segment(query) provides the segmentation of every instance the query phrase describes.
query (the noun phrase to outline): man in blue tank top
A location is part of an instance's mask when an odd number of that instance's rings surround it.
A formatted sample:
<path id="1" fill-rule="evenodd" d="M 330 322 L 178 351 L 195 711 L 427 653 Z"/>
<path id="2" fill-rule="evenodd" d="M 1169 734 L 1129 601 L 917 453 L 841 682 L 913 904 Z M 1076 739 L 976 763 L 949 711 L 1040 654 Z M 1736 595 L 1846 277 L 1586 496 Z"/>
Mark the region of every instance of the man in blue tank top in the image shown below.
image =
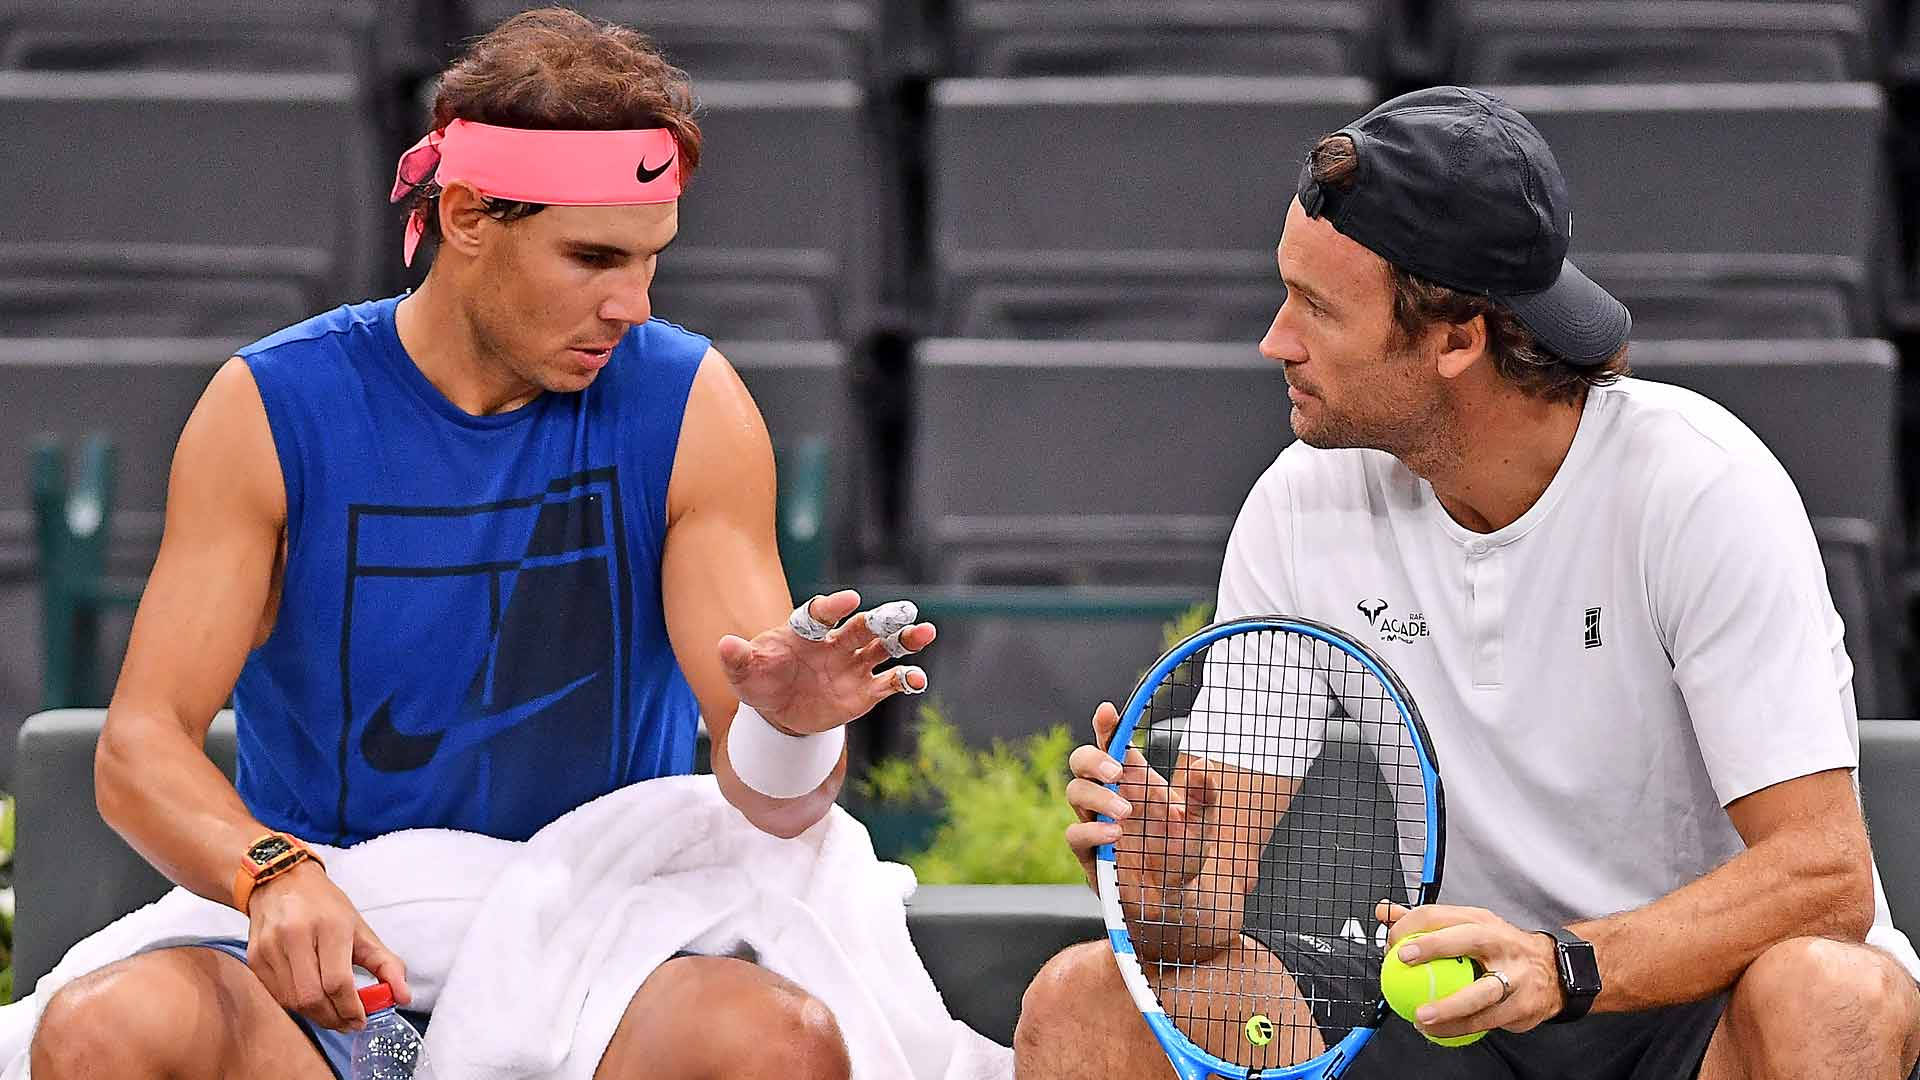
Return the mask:
<path id="1" fill-rule="evenodd" d="M 165 532 L 98 750 L 101 814 L 172 881 L 248 914 L 250 938 L 148 952 L 71 983 L 46 1006 L 31 1063 L 41 1077 L 344 1077 L 347 1034 L 365 1023 L 351 969 L 364 966 L 409 1002 L 404 965 L 375 935 L 302 841 L 344 845 L 400 829 L 442 826 L 520 840 L 588 800 L 648 778 L 691 772 L 698 720 L 706 716 L 721 793 L 762 831 L 792 837 L 824 817 L 845 776 L 843 725 L 891 694 L 926 689 L 920 668 L 879 666 L 928 646 L 935 632 L 901 602 L 856 615 L 859 596 L 845 591 L 791 609 L 773 535 L 775 475 L 767 430 L 738 376 L 707 339 L 652 317 L 647 294 L 660 253 L 677 234 L 677 197 L 701 150 L 687 81 L 639 35 L 553 8 L 519 15 L 480 40 L 442 77 L 430 135 L 403 158 L 395 195 L 415 200 L 405 253 L 425 238 L 439 242 L 431 273 L 415 293 L 332 310 L 245 348 L 217 374 L 185 427 L 173 463 Z M 632 1000 L 596 1076 L 847 1078 L 848 1054 L 827 1008 L 798 987 L 742 959 L 682 955 L 656 969 Z M 239 772 L 230 785 L 201 749 L 212 716 L 230 694 L 238 715 Z"/>

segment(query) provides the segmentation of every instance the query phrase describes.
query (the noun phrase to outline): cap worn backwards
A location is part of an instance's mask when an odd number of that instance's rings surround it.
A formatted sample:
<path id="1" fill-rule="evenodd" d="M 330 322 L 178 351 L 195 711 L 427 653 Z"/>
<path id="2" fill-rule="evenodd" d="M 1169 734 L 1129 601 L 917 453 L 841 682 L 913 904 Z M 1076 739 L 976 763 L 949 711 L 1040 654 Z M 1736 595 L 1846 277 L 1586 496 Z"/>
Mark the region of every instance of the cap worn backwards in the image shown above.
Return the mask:
<path id="1" fill-rule="evenodd" d="M 1624 346 L 1632 326 L 1628 309 L 1566 260 L 1571 240 L 1571 214 L 1565 180 L 1544 138 L 1527 119 L 1498 97 L 1468 88 L 1443 85 L 1392 98 L 1338 132 L 1354 141 L 1357 167 L 1352 185 L 1344 190 L 1313 180 L 1310 163 L 1302 168 L 1297 191 L 1303 209 L 1401 269 L 1437 284 L 1493 298 L 1507 306 L 1553 353 L 1579 366 L 1598 366 Z"/>

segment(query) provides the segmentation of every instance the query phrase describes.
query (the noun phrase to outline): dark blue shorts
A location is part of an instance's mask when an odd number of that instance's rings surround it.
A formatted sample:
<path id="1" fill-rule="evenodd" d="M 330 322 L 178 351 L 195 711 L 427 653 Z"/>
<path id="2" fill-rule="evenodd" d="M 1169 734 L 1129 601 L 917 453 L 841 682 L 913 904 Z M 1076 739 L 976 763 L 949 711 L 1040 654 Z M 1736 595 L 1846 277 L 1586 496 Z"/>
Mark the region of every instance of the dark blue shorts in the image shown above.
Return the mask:
<path id="1" fill-rule="evenodd" d="M 1347 1080 L 1396 1080 L 1405 1076 L 1428 1080 L 1693 1080 L 1727 1001 L 1723 994 L 1702 1001 L 1635 1013 L 1592 1014 L 1574 1023 L 1541 1026 L 1521 1035 L 1497 1030 L 1478 1042 L 1461 1048 L 1436 1047 L 1400 1017 L 1390 1014 L 1345 1075 Z M 1308 997 L 1325 1038 L 1332 1043 L 1371 1014 L 1382 953 L 1365 944 L 1342 939 L 1307 939 L 1297 934 L 1250 929 L 1246 932 L 1280 960 Z M 1369 988 L 1364 1000 L 1354 997 L 1356 988 Z"/>
<path id="2" fill-rule="evenodd" d="M 350 1075 L 350 1062 L 354 1033 L 330 1030 L 290 1010 L 288 1014 L 307 1036 L 338 1080 L 346 1080 Z M 243 963 L 247 962 L 247 945 L 244 940 L 225 938 L 207 940 L 190 944 L 214 949 L 235 957 Z M 427 1015 L 402 1010 L 401 1015 L 421 1031 L 426 1031 Z"/>

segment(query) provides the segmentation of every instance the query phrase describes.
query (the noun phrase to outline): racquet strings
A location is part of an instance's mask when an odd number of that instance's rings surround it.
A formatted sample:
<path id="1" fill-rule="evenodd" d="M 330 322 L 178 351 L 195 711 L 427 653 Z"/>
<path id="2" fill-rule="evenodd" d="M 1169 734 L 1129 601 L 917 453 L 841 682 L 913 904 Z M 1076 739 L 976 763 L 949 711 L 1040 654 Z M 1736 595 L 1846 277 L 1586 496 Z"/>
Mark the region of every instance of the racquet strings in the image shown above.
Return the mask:
<path id="1" fill-rule="evenodd" d="M 1160 1003 L 1175 1027 L 1201 1048 L 1249 1069 L 1299 1063 L 1377 1017 L 1379 956 L 1385 937 L 1373 915 L 1377 900 L 1409 903 L 1418 895 L 1427 844 L 1426 786 L 1408 727 L 1384 684 L 1357 657 L 1315 636 L 1287 630 L 1259 629 L 1220 638 L 1174 668 L 1154 691 L 1135 728 L 1133 741 L 1160 775 L 1183 785 L 1198 768 L 1216 779 L 1205 835 L 1209 857 L 1257 884 L 1243 896 L 1227 876 L 1203 873 L 1178 895 L 1186 913 L 1128 912 L 1130 932 L 1168 939 L 1197 913 L 1214 925 L 1243 925 L 1277 951 L 1249 943 L 1202 959 L 1203 950 L 1172 948 L 1141 962 Z M 1150 815 L 1119 847 L 1123 868 L 1130 854 L 1186 851 L 1192 835 Z M 1297 784 L 1283 813 L 1274 817 L 1287 782 Z"/>

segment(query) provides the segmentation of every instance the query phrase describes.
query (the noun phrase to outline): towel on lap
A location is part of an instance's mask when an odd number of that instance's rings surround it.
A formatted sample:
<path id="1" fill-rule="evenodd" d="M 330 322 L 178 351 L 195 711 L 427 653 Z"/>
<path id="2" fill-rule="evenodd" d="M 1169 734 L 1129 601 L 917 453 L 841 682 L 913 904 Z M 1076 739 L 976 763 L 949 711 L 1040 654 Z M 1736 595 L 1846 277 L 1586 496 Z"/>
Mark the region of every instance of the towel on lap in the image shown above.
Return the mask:
<path id="1" fill-rule="evenodd" d="M 915 885 L 909 869 L 875 860 L 865 829 L 837 807 L 800 837 L 785 841 L 762 833 L 721 797 L 711 776 L 663 778 L 619 790 L 562 816 L 523 844 L 444 830 L 409 830 L 324 854 L 330 875 L 355 902 L 379 937 L 406 961 L 417 1004 L 434 1012 L 425 1045 L 438 1075 L 466 1080 L 589 1080 L 639 984 L 676 950 L 720 954 L 750 946 L 763 966 L 800 984 L 830 1007 L 848 1044 L 856 1080 L 981 1080 L 1012 1075 L 1011 1053 L 950 1017 L 907 935 L 903 905 Z M 25 1052 L 38 1011 L 60 986 L 117 959 L 187 938 L 246 935 L 243 915 L 178 889 L 77 944 L 26 1000 L 0 1009 L 0 1080 L 27 1077 Z"/>

